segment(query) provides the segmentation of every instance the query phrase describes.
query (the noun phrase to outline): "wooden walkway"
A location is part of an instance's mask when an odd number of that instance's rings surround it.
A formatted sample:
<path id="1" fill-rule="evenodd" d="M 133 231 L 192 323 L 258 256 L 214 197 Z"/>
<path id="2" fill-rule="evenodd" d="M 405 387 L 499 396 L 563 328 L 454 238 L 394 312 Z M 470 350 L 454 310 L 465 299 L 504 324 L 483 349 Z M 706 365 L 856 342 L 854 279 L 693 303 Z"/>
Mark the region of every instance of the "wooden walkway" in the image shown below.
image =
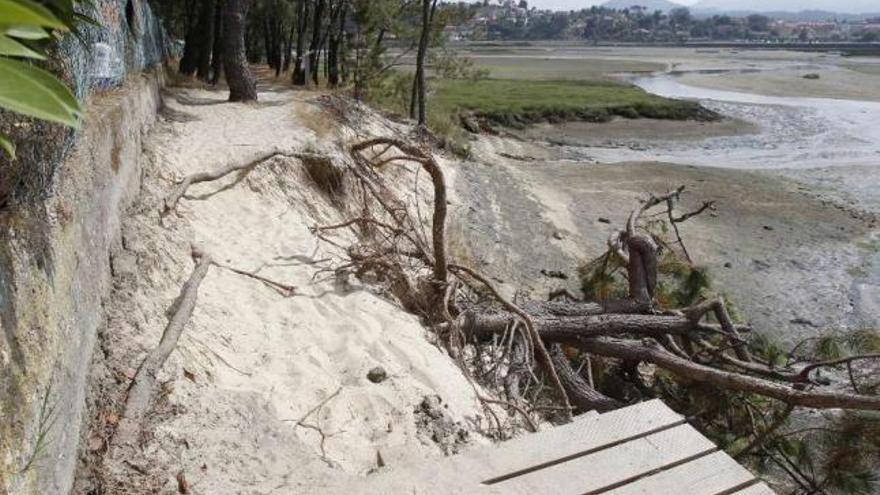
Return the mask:
<path id="1" fill-rule="evenodd" d="M 390 467 L 370 477 L 348 493 L 415 494 L 515 494 L 592 495 L 598 494 L 637 495 L 757 495 L 774 494 L 768 487 L 689 425 L 683 418 L 657 399 L 604 414 L 592 413 L 580 416 L 572 423 L 471 452 L 435 461 L 426 461 L 396 468 Z"/>

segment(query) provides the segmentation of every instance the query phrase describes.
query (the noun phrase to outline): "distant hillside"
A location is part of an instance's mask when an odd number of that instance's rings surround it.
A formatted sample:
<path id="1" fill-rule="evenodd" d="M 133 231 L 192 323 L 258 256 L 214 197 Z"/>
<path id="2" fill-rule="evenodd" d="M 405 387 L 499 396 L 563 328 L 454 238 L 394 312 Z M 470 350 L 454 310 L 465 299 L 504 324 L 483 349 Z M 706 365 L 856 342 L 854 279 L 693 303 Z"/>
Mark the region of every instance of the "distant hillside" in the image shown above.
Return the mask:
<path id="1" fill-rule="evenodd" d="M 701 9 L 696 10 L 692 9 L 692 14 L 697 18 L 704 18 L 723 13 L 726 15 L 737 17 L 744 17 L 751 14 L 758 13 L 762 14 L 774 19 L 795 22 L 812 22 L 833 20 L 842 21 L 862 21 L 880 16 L 880 11 L 871 13 L 857 14 L 825 11 L 823 10 L 805 10 L 796 12 L 782 11 L 733 10 Z"/>
<path id="2" fill-rule="evenodd" d="M 667 11 L 671 10 L 675 8 L 682 7 L 682 5 L 666 0 L 609 0 L 602 4 L 602 6 L 607 8 L 620 9 L 629 8 L 633 6 L 640 6 L 645 7 L 648 11 L 652 12 L 656 10 Z"/>
<path id="3" fill-rule="evenodd" d="M 807 1 L 801 0 L 701 0 L 695 4 L 690 9 L 696 12 L 705 11 L 742 12 L 787 12 L 792 13 L 804 11 L 820 11 L 850 14 L 880 13 L 880 2 L 876 0 L 811 0 Z"/>

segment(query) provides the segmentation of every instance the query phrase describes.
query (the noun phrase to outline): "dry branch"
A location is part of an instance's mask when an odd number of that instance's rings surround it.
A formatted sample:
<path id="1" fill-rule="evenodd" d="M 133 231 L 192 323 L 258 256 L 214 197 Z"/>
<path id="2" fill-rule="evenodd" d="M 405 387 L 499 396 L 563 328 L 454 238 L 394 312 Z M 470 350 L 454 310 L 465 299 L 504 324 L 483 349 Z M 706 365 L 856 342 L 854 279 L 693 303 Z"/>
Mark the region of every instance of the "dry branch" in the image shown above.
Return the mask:
<path id="1" fill-rule="evenodd" d="M 684 335 L 690 333 L 719 333 L 723 331 L 720 326 L 692 320 L 684 316 L 673 315 L 623 314 L 610 313 L 581 316 L 530 315 L 537 333 L 544 339 L 557 341 L 572 338 L 586 338 L 604 336 L 619 336 L 628 334 L 661 338 L 665 335 Z M 463 313 L 460 318 L 460 323 L 467 334 L 480 338 L 502 333 L 511 324 L 511 314 L 492 311 L 477 311 L 471 310 Z"/>
<path id="2" fill-rule="evenodd" d="M 297 288 L 294 286 L 273 280 L 253 272 L 250 272 L 236 268 L 216 262 L 212 262 L 215 266 L 258 281 L 277 292 L 284 297 L 290 297 L 296 294 Z"/>
<path id="3" fill-rule="evenodd" d="M 173 312 L 158 345 L 150 351 L 138 369 L 128 391 L 124 413 L 114 437 L 114 443 L 133 445 L 142 423 L 144 416 L 149 409 L 157 376 L 165 362 L 175 348 L 185 326 L 191 317 L 195 307 L 199 287 L 212 264 L 211 258 L 205 254 L 194 252 L 193 254 L 196 264 L 189 278 L 182 287 L 179 295 L 172 305 Z"/>

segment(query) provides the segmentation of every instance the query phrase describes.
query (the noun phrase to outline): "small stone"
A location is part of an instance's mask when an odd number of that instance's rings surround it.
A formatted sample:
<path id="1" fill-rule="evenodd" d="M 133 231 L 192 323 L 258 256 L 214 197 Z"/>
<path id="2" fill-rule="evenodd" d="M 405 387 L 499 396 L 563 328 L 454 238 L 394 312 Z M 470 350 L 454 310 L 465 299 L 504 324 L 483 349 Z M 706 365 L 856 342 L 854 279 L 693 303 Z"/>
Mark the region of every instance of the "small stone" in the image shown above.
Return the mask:
<path id="1" fill-rule="evenodd" d="M 773 231 L 774 229 L 773 227 L 768 225 L 764 225 L 763 228 L 764 230 L 769 231 Z"/>
<path id="2" fill-rule="evenodd" d="M 609 224 L 611 223 L 610 219 L 603 217 L 599 217 L 598 220 L 598 222 L 602 223 Z"/>
<path id="3" fill-rule="evenodd" d="M 553 233 L 553 238 L 558 240 L 562 240 L 563 238 L 563 236 L 561 232 L 557 231 Z"/>
<path id="4" fill-rule="evenodd" d="M 367 378 L 373 383 L 380 383 L 386 380 L 388 376 L 386 371 L 382 366 L 378 366 L 369 370 L 367 374 Z"/>
<path id="5" fill-rule="evenodd" d="M 812 327 L 816 327 L 817 325 L 809 319 L 801 317 L 797 317 L 790 320 L 791 325 L 792 324 Z"/>
<path id="6" fill-rule="evenodd" d="M 563 279 L 564 280 L 568 279 L 568 275 L 560 271 L 554 270 L 549 270 L 543 269 L 539 272 L 545 276 L 551 278 Z"/>
<path id="7" fill-rule="evenodd" d="M 732 263 L 730 262 L 725 262 L 723 266 L 726 268 L 730 268 L 732 267 Z"/>

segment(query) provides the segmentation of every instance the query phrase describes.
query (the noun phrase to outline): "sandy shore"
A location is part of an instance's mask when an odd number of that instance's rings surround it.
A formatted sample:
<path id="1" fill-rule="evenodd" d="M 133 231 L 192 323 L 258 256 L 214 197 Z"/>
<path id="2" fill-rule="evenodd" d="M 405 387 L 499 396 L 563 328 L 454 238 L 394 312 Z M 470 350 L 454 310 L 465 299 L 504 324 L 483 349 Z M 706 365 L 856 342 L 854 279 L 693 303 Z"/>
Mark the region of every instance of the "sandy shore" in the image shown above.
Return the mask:
<path id="1" fill-rule="evenodd" d="M 692 85 L 716 89 L 754 93 L 771 96 L 789 96 L 880 101 L 880 75 L 841 66 L 836 63 L 828 64 L 823 62 L 792 69 L 783 67 L 770 69 L 755 73 L 730 73 L 722 74 L 688 73 L 680 77 L 681 82 Z M 818 75 L 818 79 L 804 78 L 808 74 Z M 857 62 L 849 66 L 857 66 Z"/>

